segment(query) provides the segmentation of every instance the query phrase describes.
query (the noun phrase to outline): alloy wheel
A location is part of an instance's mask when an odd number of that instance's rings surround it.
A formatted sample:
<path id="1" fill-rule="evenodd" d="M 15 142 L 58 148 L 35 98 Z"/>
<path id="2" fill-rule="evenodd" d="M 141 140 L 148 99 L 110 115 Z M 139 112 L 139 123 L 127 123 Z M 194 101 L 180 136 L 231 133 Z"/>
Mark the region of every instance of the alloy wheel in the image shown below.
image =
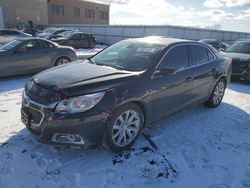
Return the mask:
<path id="1" fill-rule="evenodd" d="M 213 101 L 215 105 L 219 104 L 221 101 L 223 97 L 225 89 L 225 85 L 223 81 L 221 81 L 216 85 L 213 95 Z"/>
<path id="2" fill-rule="evenodd" d="M 61 65 L 66 64 L 69 62 L 67 59 L 63 58 L 59 60 L 57 65 Z"/>
<path id="3" fill-rule="evenodd" d="M 135 111 L 133 110 L 130 110 L 123 112 L 116 120 L 113 126 L 112 131 L 112 137 L 113 141 L 117 146 L 122 147 L 127 145 L 131 143 L 135 138 L 140 128 L 141 121 L 140 120 L 139 114 Z"/>

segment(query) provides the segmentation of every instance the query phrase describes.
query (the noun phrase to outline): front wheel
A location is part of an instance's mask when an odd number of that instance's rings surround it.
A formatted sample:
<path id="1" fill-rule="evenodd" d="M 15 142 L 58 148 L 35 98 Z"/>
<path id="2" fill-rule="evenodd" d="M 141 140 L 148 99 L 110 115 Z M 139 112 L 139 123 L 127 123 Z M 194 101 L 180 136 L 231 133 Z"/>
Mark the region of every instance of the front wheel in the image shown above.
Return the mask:
<path id="1" fill-rule="evenodd" d="M 220 79 L 216 84 L 209 99 L 205 104 L 207 107 L 212 107 L 210 108 L 216 107 L 220 104 L 223 98 L 225 92 L 226 86 L 225 81 L 224 79 Z"/>
<path id="2" fill-rule="evenodd" d="M 108 125 L 106 133 L 106 143 L 107 145 L 112 151 L 117 152 L 130 148 L 134 143 L 140 134 L 143 126 L 144 120 L 144 116 L 142 111 L 137 105 L 130 103 L 132 104 L 127 104 L 120 107 L 116 110 L 113 116 L 109 122 Z"/>
<path id="3" fill-rule="evenodd" d="M 60 58 L 55 62 L 54 66 L 57 66 L 69 63 L 70 61 L 70 59 L 66 57 L 62 57 Z"/>

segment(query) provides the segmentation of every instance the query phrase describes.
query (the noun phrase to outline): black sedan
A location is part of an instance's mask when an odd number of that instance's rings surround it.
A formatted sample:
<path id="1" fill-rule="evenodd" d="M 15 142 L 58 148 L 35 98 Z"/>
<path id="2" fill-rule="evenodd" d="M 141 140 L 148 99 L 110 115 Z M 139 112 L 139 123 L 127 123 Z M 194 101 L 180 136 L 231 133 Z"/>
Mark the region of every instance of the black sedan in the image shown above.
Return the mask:
<path id="1" fill-rule="evenodd" d="M 72 32 L 68 31 L 61 34 L 63 36 L 59 37 L 55 38 L 56 39 L 51 39 L 52 41 L 61 45 L 72 46 L 70 47 L 79 48 L 94 48 L 96 45 L 96 40 L 94 36 L 90 34 L 81 32 Z"/>
<path id="2" fill-rule="evenodd" d="M 49 68 L 76 60 L 76 53 L 73 48 L 69 47 L 60 46 L 49 41 L 44 39 L 34 38 L 21 38 L 12 41 L 0 47 L 0 77 L 10 76 L 17 75 L 25 74 L 36 73 Z"/>
<path id="3" fill-rule="evenodd" d="M 41 142 L 46 144 L 76 146 L 86 148 L 93 147 L 103 142 L 111 149 L 116 152 L 129 148 L 136 140 L 140 134 L 143 127 L 147 127 L 152 123 L 170 114 L 174 113 L 194 104 L 204 103 L 207 107 L 217 107 L 221 102 L 231 73 L 231 60 L 220 55 L 212 48 L 202 43 L 183 40 L 162 38 L 142 38 L 138 39 L 131 39 L 119 42 L 109 47 L 83 63 L 60 66 L 36 75 L 26 84 L 22 101 L 22 120 L 26 126 L 37 138 Z"/>
<path id="4" fill-rule="evenodd" d="M 235 42 L 229 47 L 226 49 L 224 54 L 229 57 L 232 58 L 232 78 L 240 79 L 243 80 L 250 81 L 250 40 L 241 40 Z"/>
<path id="5" fill-rule="evenodd" d="M 214 39 L 203 39 L 198 42 L 201 42 L 205 43 L 213 47 L 219 51 L 223 51 L 226 50 L 226 49 L 229 45 L 225 43 L 220 40 Z"/>

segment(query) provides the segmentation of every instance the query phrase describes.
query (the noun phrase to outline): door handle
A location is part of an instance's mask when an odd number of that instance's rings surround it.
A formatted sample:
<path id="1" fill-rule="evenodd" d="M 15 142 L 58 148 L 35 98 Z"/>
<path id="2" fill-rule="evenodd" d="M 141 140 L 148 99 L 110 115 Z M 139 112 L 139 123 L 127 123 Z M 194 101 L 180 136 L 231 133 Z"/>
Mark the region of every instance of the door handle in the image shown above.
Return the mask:
<path id="1" fill-rule="evenodd" d="M 186 80 L 186 82 L 191 82 L 193 79 L 193 77 L 187 77 Z"/>

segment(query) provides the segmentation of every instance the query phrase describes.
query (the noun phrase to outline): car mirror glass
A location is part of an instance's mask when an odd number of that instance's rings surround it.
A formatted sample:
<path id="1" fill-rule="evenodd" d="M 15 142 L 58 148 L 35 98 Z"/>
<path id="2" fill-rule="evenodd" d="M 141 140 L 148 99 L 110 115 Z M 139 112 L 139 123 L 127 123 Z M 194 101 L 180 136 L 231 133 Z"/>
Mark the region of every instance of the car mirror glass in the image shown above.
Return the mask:
<path id="1" fill-rule="evenodd" d="M 175 75 L 176 74 L 176 70 L 174 68 L 166 67 L 162 67 L 164 68 L 160 68 L 159 73 L 164 76 Z"/>

